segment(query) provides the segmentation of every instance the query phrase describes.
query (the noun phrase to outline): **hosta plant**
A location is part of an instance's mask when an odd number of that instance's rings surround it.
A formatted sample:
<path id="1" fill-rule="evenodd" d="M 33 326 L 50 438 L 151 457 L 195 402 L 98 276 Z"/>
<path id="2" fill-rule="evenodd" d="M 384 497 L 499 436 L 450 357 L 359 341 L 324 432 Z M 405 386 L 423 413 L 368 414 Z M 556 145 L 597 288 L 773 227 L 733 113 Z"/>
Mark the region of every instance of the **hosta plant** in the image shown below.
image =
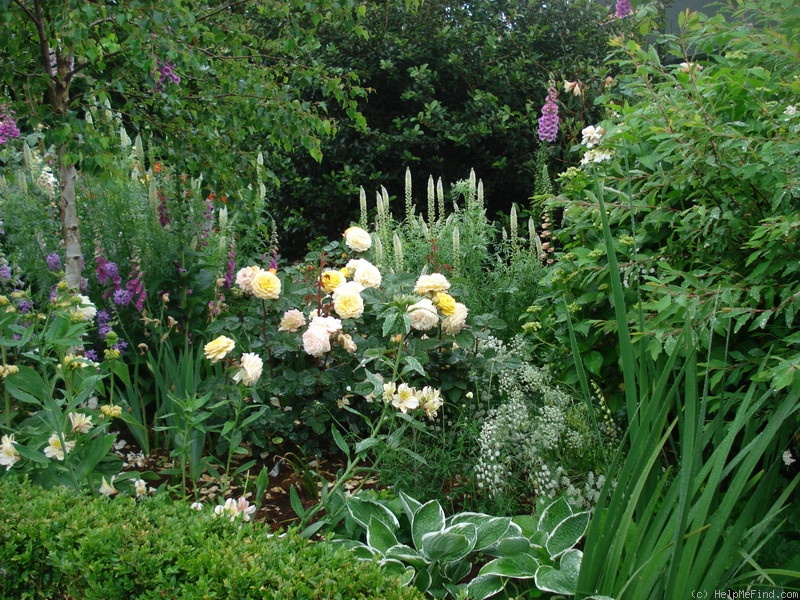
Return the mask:
<path id="1" fill-rule="evenodd" d="M 390 571 L 404 574 L 406 581 L 434 598 L 513 598 L 529 590 L 566 595 L 574 595 L 583 552 L 576 548 L 588 525 L 590 512 L 575 512 L 563 497 L 545 506 L 538 516 L 499 517 L 477 512 L 463 512 L 447 516 L 437 499 L 422 503 L 400 491 L 398 497 L 386 500 L 364 493 L 347 498 L 345 528 L 350 534 L 338 542 L 352 550 L 358 559 L 378 562 Z"/>

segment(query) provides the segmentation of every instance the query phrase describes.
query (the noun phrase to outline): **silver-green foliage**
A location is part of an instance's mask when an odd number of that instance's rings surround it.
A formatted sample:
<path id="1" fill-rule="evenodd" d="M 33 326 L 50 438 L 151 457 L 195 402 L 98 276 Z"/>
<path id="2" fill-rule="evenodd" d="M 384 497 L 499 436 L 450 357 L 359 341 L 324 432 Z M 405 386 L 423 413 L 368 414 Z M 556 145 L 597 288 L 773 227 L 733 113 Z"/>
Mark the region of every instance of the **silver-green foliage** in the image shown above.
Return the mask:
<path id="1" fill-rule="evenodd" d="M 434 598 L 512 598 L 528 589 L 570 595 L 575 593 L 577 578 L 583 554 L 575 547 L 583 536 L 589 521 L 589 512 L 575 512 L 564 498 L 549 503 L 537 518 L 532 516 L 498 517 L 476 512 L 462 512 L 448 517 L 437 499 L 422 503 L 401 492 L 399 498 L 387 501 L 364 496 L 347 498 L 348 517 L 364 532 L 364 542 L 352 536 L 339 542 L 351 549 L 360 560 L 376 561 L 391 572 L 403 575 L 407 581 Z M 476 568 L 478 573 L 470 578 Z"/>
<path id="2" fill-rule="evenodd" d="M 517 336 L 508 344 L 491 337 L 478 342 L 483 353 L 492 355 L 492 364 L 499 366 L 496 375 L 496 385 L 485 394 L 496 396 L 488 401 L 493 407 L 481 428 L 476 473 L 479 488 L 490 496 L 520 493 L 553 500 L 564 493 L 572 505 L 587 508 L 592 507 L 605 480 L 605 456 L 614 452 L 618 444 L 617 429 L 607 412 L 597 427 L 598 418 L 588 412 L 605 409 L 582 402 L 554 381 L 547 370 L 534 364 L 523 338 Z"/>

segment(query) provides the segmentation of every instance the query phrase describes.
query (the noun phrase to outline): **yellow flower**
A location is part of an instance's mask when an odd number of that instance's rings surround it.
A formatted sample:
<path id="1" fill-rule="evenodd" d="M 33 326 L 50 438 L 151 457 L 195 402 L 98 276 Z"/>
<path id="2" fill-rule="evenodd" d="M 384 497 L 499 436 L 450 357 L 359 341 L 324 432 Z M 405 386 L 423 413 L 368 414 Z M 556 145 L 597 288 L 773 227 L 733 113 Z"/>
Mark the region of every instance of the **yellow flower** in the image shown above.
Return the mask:
<path id="1" fill-rule="evenodd" d="M 215 363 L 226 356 L 235 348 L 235 342 L 231 339 L 225 336 L 219 336 L 204 346 L 205 357 Z"/>
<path id="2" fill-rule="evenodd" d="M 338 316 L 344 319 L 354 319 L 359 317 L 363 314 L 364 308 L 364 301 L 360 294 L 355 289 L 341 294 L 336 294 L 334 297 L 333 307 Z"/>
<path id="3" fill-rule="evenodd" d="M 456 306 L 456 302 L 452 296 L 444 292 L 439 292 L 434 296 L 433 301 L 442 315 L 449 316 L 455 312 Z"/>
<path id="4" fill-rule="evenodd" d="M 322 288 L 326 293 L 330 293 L 340 285 L 345 282 L 345 276 L 341 271 L 333 270 L 325 270 L 320 277 L 320 283 Z"/>
<path id="5" fill-rule="evenodd" d="M 259 271 L 253 278 L 250 284 L 250 291 L 256 297 L 262 299 L 269 299 L 273 300 L 278 299 L 281 291 L 281 282 L 275 273 L 268 271 Z"/>
<path id="6" fill-rule="evenodd" d="M 121 416 L 122 410 L 120 406 L 116 405 L 104 405 L 100 407 L 100 411 L 106 416 L 113 418 L 117 418 Z"/>

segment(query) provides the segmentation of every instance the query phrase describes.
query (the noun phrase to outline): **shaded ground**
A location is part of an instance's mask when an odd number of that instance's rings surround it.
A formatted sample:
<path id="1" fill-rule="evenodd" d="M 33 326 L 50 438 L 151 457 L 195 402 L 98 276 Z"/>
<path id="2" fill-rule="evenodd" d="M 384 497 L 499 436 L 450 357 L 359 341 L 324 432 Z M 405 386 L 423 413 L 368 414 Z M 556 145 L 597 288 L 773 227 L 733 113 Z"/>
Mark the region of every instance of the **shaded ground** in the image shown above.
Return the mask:
<path id="1" fill-rule="evenodd" d="M 304 507 L 313 506 L 318 501 L 319 479 L 311 474 L 312 470 L 330 482 L 335 481 L 337 470 L 344 467 L 345 462 L 342 456 L 333 454 L 316 457 L 306 461 L 293 452 L 255 454 L 251 450 L 250 454 L 237 457 L 232 467 L 232 471 L 250 460 L 257 461 L 249 470 L 249 478 L 244 474 L 236 476 L 229 482 L 220 480 L 208 472 L 201 474 L 196 490 L 189 479 L 186 492 L 187 502 L 199 501 L 211 508 L 231 497 L 237 499 L 243 496 L 252 504 L 259 505 L 255 477 L 265 468 L 270 475 L 258 509 L 250 518 L 266 522 L 272 531 L 283 530 L 298 523 L 299 519 L 290 502 L 290 489 L 294 486 Z M 181 476 L 172 471 L 177 471 L 175 461 L 165 449 L 155 449 L 146 457 L 134 443 L 126 440 L 124 448 L 121 443 L 116 453 L 126 463 L 122 472 L 131 471 L 141 473 L 151 488 L 169 487 L 175 497 L 180 497 Z M 365 487 L 377 487 L 378 483 L 375 479 L 364 480 L 359 477 L 345 483 L 345 489 L 354 489 L 361 484 Z"/>

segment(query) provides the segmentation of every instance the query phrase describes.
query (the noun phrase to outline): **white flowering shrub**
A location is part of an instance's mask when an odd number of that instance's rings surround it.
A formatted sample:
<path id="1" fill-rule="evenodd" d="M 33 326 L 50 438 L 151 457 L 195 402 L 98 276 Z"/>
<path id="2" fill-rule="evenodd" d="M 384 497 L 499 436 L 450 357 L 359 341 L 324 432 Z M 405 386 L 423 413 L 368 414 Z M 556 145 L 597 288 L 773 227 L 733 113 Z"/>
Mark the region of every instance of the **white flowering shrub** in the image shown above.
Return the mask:
<path id="1" fill-rule="evenodd" d="M 605 458 L 615 450 L 617 431 L 604 404 L 591 409 L 601 415 L 589 415 L 589 407 L 555 382 L 547 370 L 530 361 L 523 339 L 518 337 L 507 344 L 493 338 L 479 341 L 479 347 L 485 352 L 491 352 L 500 368 L 497 373 L 497 382 L 490 393 L 493 401 L 500 401 L 490 411 L 482 426 L 478 440 L 479 450 L 475 471 L 479 489 L 489 496 L 511 494 L 524 487 L 539 498 L 553 499 L 564 494 L 572 505 L 582 508 L 592 507 L 605 480 L 603 473 Z M 504 355 L 522 358 L 517 362 L 504 360 Z M 595 420 L 602 424 L 595 427 Z"/>

